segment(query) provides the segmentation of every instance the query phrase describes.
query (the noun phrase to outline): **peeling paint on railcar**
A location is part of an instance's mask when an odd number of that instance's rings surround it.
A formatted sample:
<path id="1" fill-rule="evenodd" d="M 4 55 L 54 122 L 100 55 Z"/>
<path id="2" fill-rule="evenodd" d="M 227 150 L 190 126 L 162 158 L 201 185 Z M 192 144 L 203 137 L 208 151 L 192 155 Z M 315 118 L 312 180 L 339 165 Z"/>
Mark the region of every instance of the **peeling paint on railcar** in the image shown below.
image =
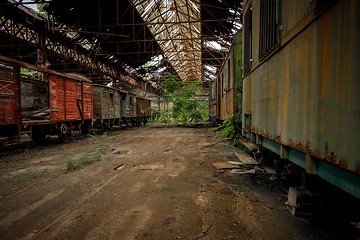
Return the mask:
<path id="1" fill-rule="evenodd" d="M 251 113 L 251 128 L 252 132 L 282 145 L 292 148 L 333 165 L 360 174 L 360 166 L 360 119 L 359 115 L 360 109 L 360 83 L 357 78 L 360 74 L 360 67 L 357 59 L 360 54 L 360 34 L 358 28 L 360 24 L 360 3 L 355 0 L 339 0 L 320 15 L 314 12 L 313 7 L 308 1 L 300 2 L 293 2 L 281 1 L 282 19 L 281 46 L 269 57 L 262 62 L 256 62 L 258 56 L 256 40 L 259 35 L 257 26 L 253 30 L 253 56 L 254 60 L 250 74 L 244 77 L 243 120 L 246 114 Z M 287 14 L 296 10 L 303 11 L 292 18 Z M 255 0 L 251 2 L 254 8 L 258 7 L 259 1 Z M 255 8 L 252 17 L 257 17 Z"/>

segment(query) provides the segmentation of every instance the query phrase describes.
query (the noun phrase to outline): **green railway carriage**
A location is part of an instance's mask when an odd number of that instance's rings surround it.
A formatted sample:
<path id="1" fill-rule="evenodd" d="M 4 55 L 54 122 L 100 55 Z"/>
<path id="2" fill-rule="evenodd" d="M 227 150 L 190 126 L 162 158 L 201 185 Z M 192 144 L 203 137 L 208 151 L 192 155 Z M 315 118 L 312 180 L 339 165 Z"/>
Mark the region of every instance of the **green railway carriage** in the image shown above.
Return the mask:
<path id="1" fill-rule="evenodd" d="M 243 100 L 242 111 L 243 135 L 260 145 L 278 154 L 281 159 L 287 159 L 305 169 L 307 173 L 317 175 L 356 197 L 360 198 L 360 82 L 360 67 L 358 59 L 360 55 L 360 2 L 356 0 L 279 1 L 275 0 L 246 0 L 243 6 Z"/>
<path id="2" fill-rule="evenodd" d="M 121 100 L 120 91 L 117 89 L 103 85 L 93 84 L 93 98 L 94 126 L 96 127 L 100 127 L 104 129 L 108 129 L 115 125 L 119 125 L 121 118 Z"/>
<path id="3" fill-rule="evenodd" d="M 235 115 L 238 122 L 241 122 L 241 118 L 237 117 L 241 110 L 241 88 L 242 82 L 241 73 L 242 43 L 241 45 L 242 37 L 240 30 L 235 36 L 227 57 L 224 62 L 219 74 L 218 78 L 210 82 L 209 105 L 209 118 L 213 121 L 220 122 L 233 115 Z"/>

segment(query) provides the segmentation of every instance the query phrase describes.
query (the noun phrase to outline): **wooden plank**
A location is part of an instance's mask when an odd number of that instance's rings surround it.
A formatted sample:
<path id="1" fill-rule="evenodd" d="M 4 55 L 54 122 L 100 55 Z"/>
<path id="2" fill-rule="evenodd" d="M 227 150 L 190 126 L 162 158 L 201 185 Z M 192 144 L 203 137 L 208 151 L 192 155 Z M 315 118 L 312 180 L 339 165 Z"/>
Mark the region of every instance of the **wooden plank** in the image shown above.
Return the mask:
<path id="1" fill-rule="evenodd" d="M 232 169 L 241 168 L 238 166 L 234 165 L 227 162 L 213 162 L 212 164 L 215 168 L 219 170 L 224 169 Z"/>
<path id="2" fill-rule="evenodd" d="M 253 151 L 258 150 L 258 146 L 255 144 L 250 142 L 242 141 L 241 142 L 245 147 L 251 151 Z"/>
<path id="3" fill-rule="evenodd" d="M 247 152 L 239 150 L 235 150 L 233 151 L 234 153 L 237 157 L 241 163 L 246 164 L 253 165 L 257 165 L 258 163 L 257 161 L 250 156 Z"/>
<path id="4" fill-rule="evenodd" d="M 163 165 L 141 165 L 137 168 L 140 170 L 162 170 L 166 167 Z"/>

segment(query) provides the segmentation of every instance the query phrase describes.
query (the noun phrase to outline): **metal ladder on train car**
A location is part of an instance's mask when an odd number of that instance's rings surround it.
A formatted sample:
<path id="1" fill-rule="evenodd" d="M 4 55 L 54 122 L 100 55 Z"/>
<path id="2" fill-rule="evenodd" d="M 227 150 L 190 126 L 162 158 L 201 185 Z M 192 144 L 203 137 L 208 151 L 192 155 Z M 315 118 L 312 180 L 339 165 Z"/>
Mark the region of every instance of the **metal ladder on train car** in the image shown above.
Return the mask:
<path id="1" fill-rule="evenodd" d="M 32 126 L 25 127 L 21 126 L 19 126 L 18 136 L 19 142 L 24 142 L 28 141 L 32 139 Z M 25 136 L 27 135 L 28 137 Z"/>

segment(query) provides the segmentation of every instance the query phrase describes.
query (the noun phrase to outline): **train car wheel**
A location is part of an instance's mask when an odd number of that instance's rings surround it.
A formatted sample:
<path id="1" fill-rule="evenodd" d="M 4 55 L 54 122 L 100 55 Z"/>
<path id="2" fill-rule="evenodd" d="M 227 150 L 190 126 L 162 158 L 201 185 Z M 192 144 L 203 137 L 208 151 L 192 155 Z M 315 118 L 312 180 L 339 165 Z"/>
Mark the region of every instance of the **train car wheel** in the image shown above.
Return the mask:
<path id="1" fill-rule="evenodd" d="M 62 132 L 58 134 L 59 140 L 64 143 L 69 141 L 71 137 L 71 133 L 72 132 L 68 131 L 64 133 L 62 133 Z"/>

